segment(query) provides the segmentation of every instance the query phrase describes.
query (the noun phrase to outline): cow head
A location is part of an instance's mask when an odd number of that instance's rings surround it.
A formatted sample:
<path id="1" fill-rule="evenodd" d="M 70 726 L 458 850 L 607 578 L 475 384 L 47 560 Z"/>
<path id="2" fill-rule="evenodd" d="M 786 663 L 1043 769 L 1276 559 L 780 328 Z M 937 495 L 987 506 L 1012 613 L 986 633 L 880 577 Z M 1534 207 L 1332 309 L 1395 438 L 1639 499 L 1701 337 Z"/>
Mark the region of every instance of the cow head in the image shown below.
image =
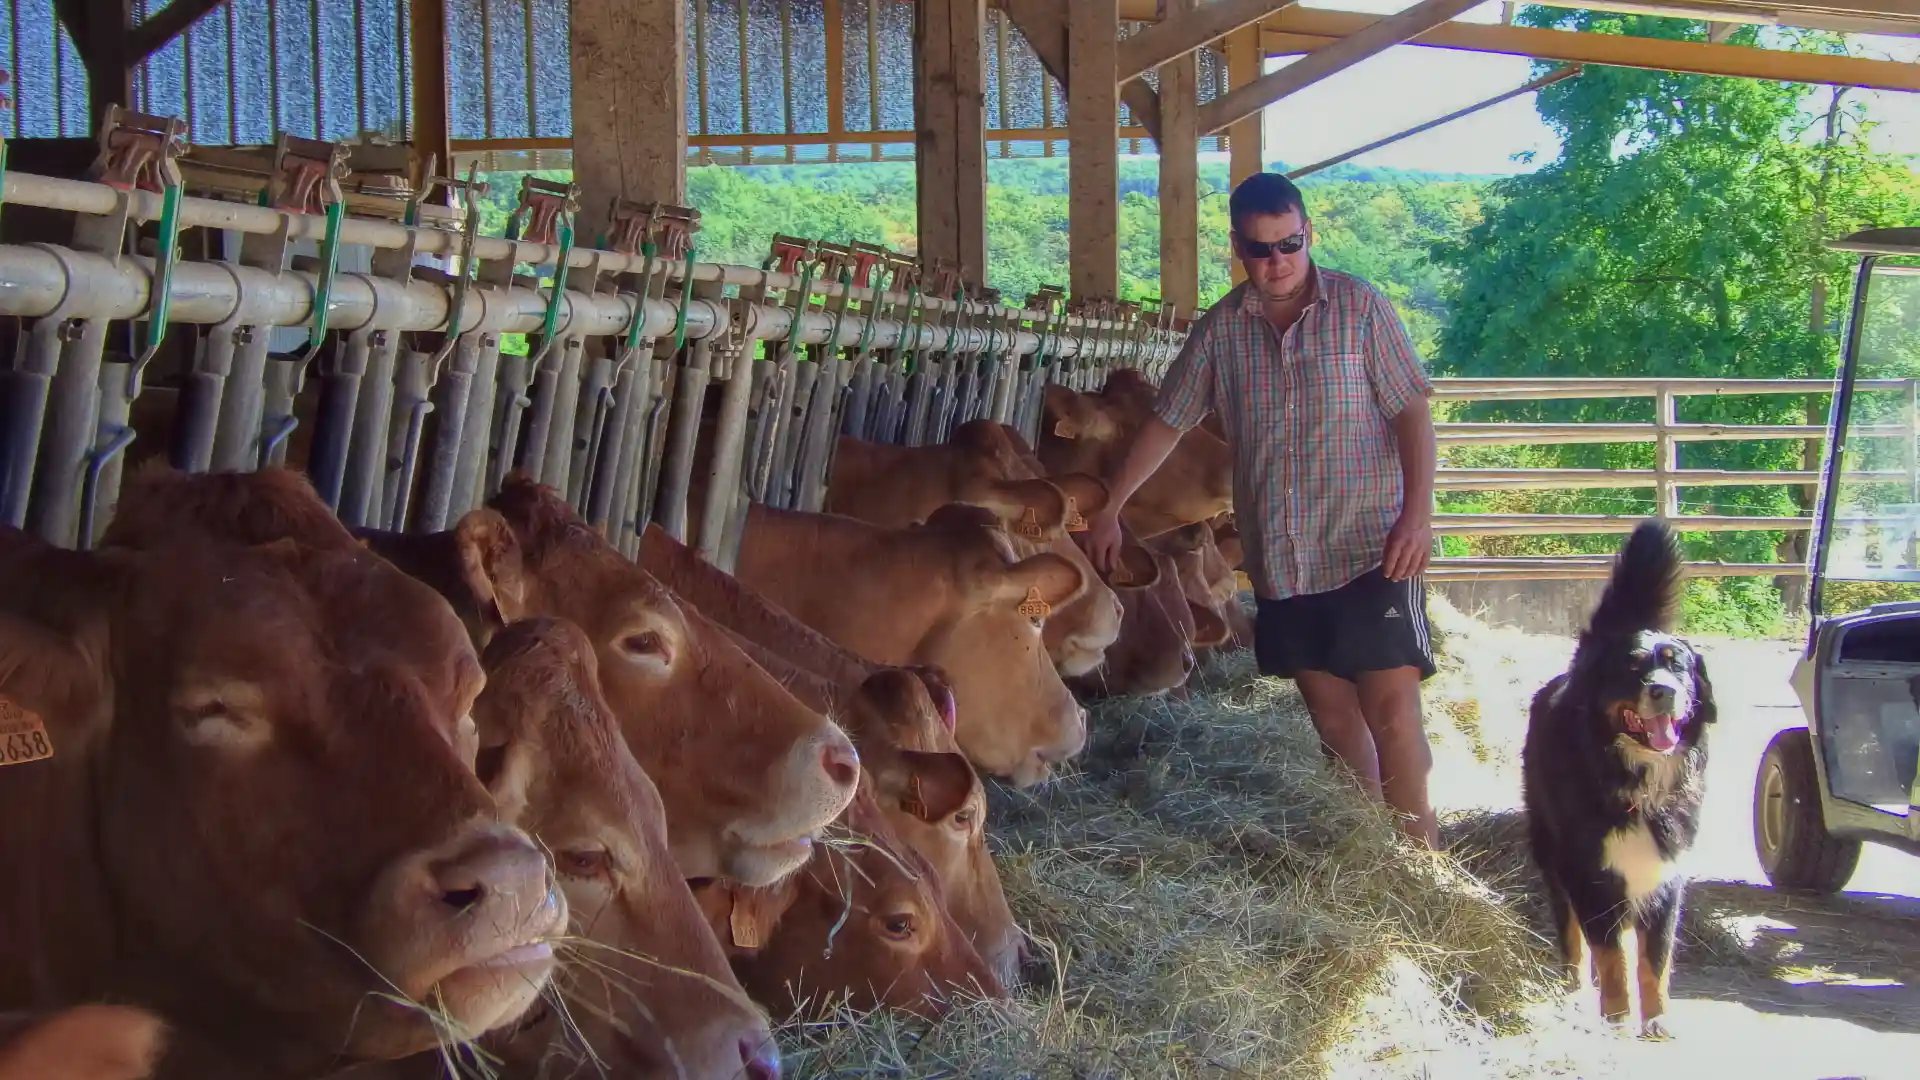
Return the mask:
<path id="1" fill-rule="evenodd" d="M 954 740 L 954 725 L 945 718 L 954 708 L 951 690 L 938 668 L 883 668 L 868 678 L 853 699 L 845 723 L 861 752 L 876 798 L 894 832 L 932 865 L 954 918 L 1004 985 L 1016 982 L 1024 936 L 1013 917 L 986 840 L 986 799 L 983 785 Z"/>
<path id="2" fill-rule="evenodd" d="M 1049 473 L 1081 471 L 1110 476 L 1123 459 L 1132 437 L 1153 414 L 1155 390 L 1136 369 L 1117 369 L 1099 393 L 1083 393 L 1059 384 L 1049 384 L 1044 391 L 1043 417 L 1037 452 Z M 1183 434 L 1169 455 L 1128 501 L 1122 513 L 1123 520 L 1145 539 L 1190 522 L 1206 520 L 1231 508 L 1233 459 L 1226 441 L 1199 425 Z"/>
<path id="3" fill-rule="evenodd" d="M 397 1058 L 436 1047 L 449 1032 L 475 1037 L 520 1017 L 554 970 L 550 939 L 564 928 L 568 910 L 545 858 L 525 834 L 506 826 L 471 770 L 474 741 L 469 709 L 485 681 L 471 645 L 444 600 L 334 532 L 247 545 L 222 536 L 217 523 L 155 516 L 118 534 L 123 546 L 81 555 L 10 536 L 0 547 L 0 697 L 15 718 L 34 717 L 54 755 L 0 775 L 0 863 L 12 868 L 0 896 L 0 919 L 34 947 L 13 950 L 0 985 L 45 995 L 55 986 L 109 991 L 268 1070 L 292 1073 L 326 1062 Z M 136 477 L 126 493 L 136 505 L 147 494 Z M 319 504 L 309 488 L 282 493 Z"/>
<path id="4" fill-rule="evenodd" d="M 1152 550 L 1148 554 L 1159 566 L 1155 584 L 1149 589 L 1132 590 L 1124 596 L 1126 611 L 1119 640 L 1108 650 L 1103 667 L 1070 683 L 1077 692 L 1092 697 L 1156 693 L 1183 685 L 1196 663 L 1194 652 L 1195 621 L 1177 581 L 1170 557 Z"/>
<path id="5" fill-rule="evenodd" d="M 599 683 L 620 721 L 632 752 L 654 780 L 667 807 L 669 836 L 686 877 L 724 875 L 753 885 L 772 882 L 806 862 L 814 833 L 838 816 L 853 796 L 859 773 L 858 756 L 847 736 L 830 720 L 807 709 L 700 613 L 679 603 L 663 585 L 612 547 L 549 488 L 515 475 L 486 508 L 465 516 L 455 529 L 459 562 L 475 595 L 491 596 L 507 620 L 542 613 L 568 619 L 587 633 L 599 656 Z"/>
<path id="6" fill-rule="evenodd" d="M 1192 608 L 1196 627 L 1194 644 L 1203 648 L 1216 648 L 1231 644 L 1251 646 L 1253 624 L 1238 599 L 1239 589 L 1233 570 L 1215 543 L 1212 527 L 1201 521 L 1165 533 L 1151 541 L 1155 548 L 1171 558 L 1181 591 Z"/>
<path id="7" fill-rule="evenodd" d="M 861 789 L 843 820 L 850 837 L 823 844 L 803 871 L 771 888 L 749 888 L 722 881 L 696 882 L 695 891 L 715 930 L 731 947 L 734 968 L 754 999 L 788 1014 L 845 1001 L 859 1011 L 888 1007 L 931 1018 L 947 1013 L 954 991 L 1004 999 L 1006 991 L 947 908 L 936 872 L 920 854 L 893 834 L 864 773 Z"/>
<path id="8" fill-rule="evenodd" d="M 534 618 L 509 624 L 493 636 L 483 654 L 489 684 L 473 710 L 479 737 L 477 770 L 507 814 L 550 850 L 573 917 L 575 961 L 556 978 L 572 1025 L 588 1046 L 576 1047 L 559 1030 L 555 1013 L 516 1036 L 506 1055 L 510 1061 L 579 1055 L 582 1075 L 592 1074 L 587 1055 L 613 1074 L 678 1075 L 693 1080 L 765 1080 L 778 1077 L 778 1055 L 765 1019 L 746 998 L 686 884 L 667 842 L 664 806 L 654 785 L 634 759 L 599 688 L 596 652 L 582 630 L 560 619 Z"/>

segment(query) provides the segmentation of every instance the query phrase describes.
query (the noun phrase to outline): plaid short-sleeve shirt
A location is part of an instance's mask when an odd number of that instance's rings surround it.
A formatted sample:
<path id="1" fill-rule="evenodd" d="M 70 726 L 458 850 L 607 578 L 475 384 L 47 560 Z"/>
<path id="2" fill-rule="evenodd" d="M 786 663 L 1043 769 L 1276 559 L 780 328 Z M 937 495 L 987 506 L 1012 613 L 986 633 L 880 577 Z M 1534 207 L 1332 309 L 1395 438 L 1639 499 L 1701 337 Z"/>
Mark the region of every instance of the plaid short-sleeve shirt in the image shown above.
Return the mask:
<path id="1" fill-rule="evenodd" d="M 1307 309 L 1283 337 L 1266 318 L 1258 293 L 1247 283 L 1235 288 L 1194 324 L 1158 395 L 1156 414 L 1184 433 L 1213 411 L 1219 414 L 1234 453 L 1234 503 L 1248 577 L 1258 595 L 1271 600 L 1336 589 L 1381 563 L 1387 534 L 1403 509 L 1404 482 L 1391 418 L 1432 387 L 1396 311 L 1377 289 L 1356 277 L 1314 266 Z"/>

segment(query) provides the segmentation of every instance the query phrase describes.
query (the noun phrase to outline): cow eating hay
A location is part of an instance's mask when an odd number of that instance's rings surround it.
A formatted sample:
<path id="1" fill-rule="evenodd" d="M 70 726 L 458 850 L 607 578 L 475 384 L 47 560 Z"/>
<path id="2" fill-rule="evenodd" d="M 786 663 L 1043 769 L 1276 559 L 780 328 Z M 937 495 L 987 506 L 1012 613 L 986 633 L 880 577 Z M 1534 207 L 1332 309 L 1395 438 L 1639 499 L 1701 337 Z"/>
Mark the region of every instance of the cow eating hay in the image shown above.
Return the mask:
<path id="1" fill-rule="evenodd" d="M 792 1074 L 979 1075 L 1062 1077 L 1324 1076 L 1328 1052 L 1357 1034 L 1384 995 L 1426 994 L 1413 1008 L 1447 1016 L 1456 1032 L 1513 1025 L 1547 985 L 1543 944 L 1500 897 L 1448 859 L 1417 852 L 1400 838 L 1384 815 L 1324 768 L 1302 706 L 1288 683 L 1254 678 L 1248 654 L 1232 653 L 1206 662 L 1188 700 L 1132 699 L 1095 706 L 1083 767 L 1034 792 L 997 791 L 995 842 L 1009 900 L 1036 940 L 1042 966 L 1013 1004 L 973 1004 L 932 1027 L 882 1016 L 782 1033 Z"/>

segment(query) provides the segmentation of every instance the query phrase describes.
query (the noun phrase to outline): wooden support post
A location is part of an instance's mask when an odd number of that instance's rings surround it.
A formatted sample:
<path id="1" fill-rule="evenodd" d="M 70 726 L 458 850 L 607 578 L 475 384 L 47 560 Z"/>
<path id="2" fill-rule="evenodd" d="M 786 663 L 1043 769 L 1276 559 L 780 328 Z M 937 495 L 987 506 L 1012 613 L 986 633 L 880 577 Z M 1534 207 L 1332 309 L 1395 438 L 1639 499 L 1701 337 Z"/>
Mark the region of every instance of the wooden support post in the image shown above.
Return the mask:
<path id="1" fill-rule="evenodd" d="M 1234 186 L 1264 169 L 1264 129 L 1261 115 L 1257 112 L 1229 126 L 1226 132 L 1230 154 L 1230 180 Z M 1237 88 L 1257 80 L 1262 76 L 1263 64 L 1259 29 L 1250 26 L 1227 37 L 1226 56 L 1230 86 Z M 1237 285 L 1246 279 L 1245 270 L 1239 260 L 1229 254 L 1231 281 Z"/>
<path id="2" fill-rule="evenodd" d="M 1197 192 L 1197 58 L 1190 50 L 1159 69 L 1162 136 L 1159 149 L 1160 257 L 1162 301 L 1175 305 L 1182 314 L 1190 316 L 1199 308 L 1198 289 Z M 1181 19 L 1194 10 L 1194 0 L 1168 0 L 1169 20 Z"/>
<path id="3" fill-rule="evenodd" d="M 1677 410 L 1678 395 L 1672 388 L 1662 387 L 1656 394 L 1656 459 L 1655 470 L 1657 499 L 1656 516 L 1670 521 L 1680 516 L 1678 489 L 1675 476 L 1679 469 L 1677 440 L 1673 437 L 1673 427 L 1678 423 Z"/>
<path id="4" fill-rule="evenodd" d="M 1068 21 L 1069 221 L 1070 293 L 1076 298 L 1112 298 L 1118 295 L 1118 91 L 1113 77 L 1119 25 L 1117 0 L 1081 0 L 1071 5 Z"/>
<path id="5" fill-rule="evenodd" d="M 1048 0 L 999 0 L 1000 8 L 1027 40 L 1045 69 L 1070 93 L 1067 57 L 1066 5 Z M 1130 109 L 1134 120 L 1157 143 L 1161 135 L 1158 97 L 1153 88 L 1139 79 L 1125 82 L 1119 92 L 1120 99 Z"/>
<path id="6" fill-rule="evenodd" d="M 581 198 L 576 235 L 579 244 L 594 245 L 604 230 L 612 197 L 685 204 L 687 135 L 686 123 L 685 6 L 681 0 L 606 0 L 602 3 L 573 5 L 569 28 L 571 62 L 573 167 Z"/>
<path id="7" fill-rule="evenodd" d="M 413 120 L 410 142 L 419 155 L 435 155 L 436 168 L 440 175 L 456 178 L 459 174 L 451 159 L 445 0 L 411 0 L 409 16 L 413 64 L 411 88 Z M 435 192 L 432 201 L 445 206 L 450 193 L 443 189 Z"/>
<path id="8" fill-rule="evenodd" d="M 985 0 L 927 0 L 915 5 L 915 97 L 917 140 L 916 157 L 919 250 L 922 259 L 948 259 L 960 267 L 964 279 L 975 284 L 985 281 L 986 265 L 984 108 L 985 102 L 982 45 Z"/>

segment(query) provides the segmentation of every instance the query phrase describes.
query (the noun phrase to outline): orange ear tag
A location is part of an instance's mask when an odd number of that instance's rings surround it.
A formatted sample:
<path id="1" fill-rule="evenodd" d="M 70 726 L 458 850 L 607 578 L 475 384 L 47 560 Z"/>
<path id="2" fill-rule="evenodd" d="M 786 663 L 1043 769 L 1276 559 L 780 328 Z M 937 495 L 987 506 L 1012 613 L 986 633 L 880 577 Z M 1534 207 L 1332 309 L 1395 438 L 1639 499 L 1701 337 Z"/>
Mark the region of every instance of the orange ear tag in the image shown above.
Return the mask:
<path id="1" fill-rule="evenodd" d="M 0 698 L 0 766 L 26 764 L 54 757 L 52 742 L 43 719 L 37 714 L 6 698 Z"/>
<path id="2" fill-rule="evenodd" d="M 732 942 L 736 947 L 744 949 L 757 949 L 764 943 L 753 912 L 737 891 L 735 891 L 729 919 Z"/>
<path id="3" fill-rule="evenodd" d="M 913 816 L 922 820 L 926 820 L 928 816 L 928 810 L 924 800 L 921 777 L 917 774 L 910 774 L 907 796 L 902 801 L 902 809 Z"/>
<path id="4" fill-rule="evenodd" d="M 1017 608 L 1019 614 L 1032 619 L 1045 619 L 1051 615 L 1051 605 L 1044 600 L 1040 595 L 1037 587 L 1030 587 L 1026 598 Z"/>
<path id="5" fill-rule="evenodd" d="M 1123 561 L 1116 561 L 1109 576 L 1110 583 L 1118 585 L 1131 584 L 1135 579 Z"/>
<path id="6" fill-rule="evenodd" d="M 1063 418 L 1056 422 L 1052 433 L 1061 438 L 1072 440 L 1077 439 L 1077 426 L 1071 419 Z"/>
<path id="7" fill-rule="evenodd" d="M 1075 498 L 1067 495 L 1066 500 L 1067 516 L 1066 527 L 1068 532 L 1072 533 L 1088 531 L 1088 523 L 1078 510 Z"/>
<path id="8" fill-rule="evenodd" d="M 1038 522 L 1036 511 L 1029 505 L 1024 509 L 1022 517 L 1016 525 L 1016 533 L 1031 539 L 1037 540 L 1044 536 L 1044 530 Z"/>

